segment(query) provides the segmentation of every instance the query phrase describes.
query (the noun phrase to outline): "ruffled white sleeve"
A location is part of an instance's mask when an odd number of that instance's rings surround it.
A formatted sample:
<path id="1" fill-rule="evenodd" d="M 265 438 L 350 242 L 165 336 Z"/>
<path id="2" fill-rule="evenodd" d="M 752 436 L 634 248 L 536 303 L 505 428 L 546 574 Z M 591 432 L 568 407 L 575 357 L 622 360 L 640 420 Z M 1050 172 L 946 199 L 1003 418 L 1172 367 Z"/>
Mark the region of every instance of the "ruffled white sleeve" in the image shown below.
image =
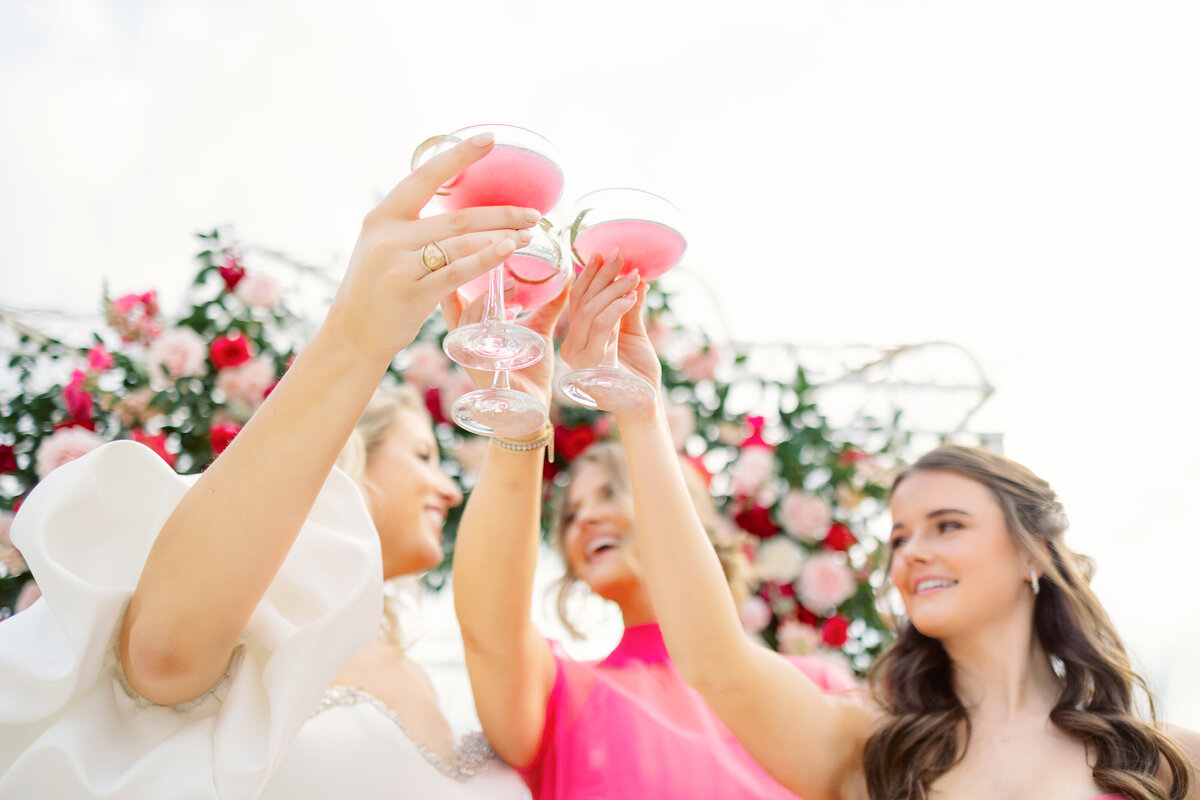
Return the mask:
<path id="1" fill-rule="evenodd" d="M 31 568 L 44 596 L 29 609 L 0 623 L 0 797 L 15 800 L 29 798 L 251 798 L 257 795 L 337 671 L 378 632 L 381 604 L 381 568 L 378 539 L 361 496 L 351 481 L 337 469 L 327 480 L 285 563 L 247 626 L 226 678 L 191 708 L 153 706 L 130 696 L 121 686 L 115 648 L 124 613 L 157 532 L 194 480 L 178 476 L 149 448 L 130 442 L 114 442 L 55 470 L 37 486 L 13 521 L 12 536 Z M 215 573 L 208 578 L 218 586 L 224 577 Z"/>

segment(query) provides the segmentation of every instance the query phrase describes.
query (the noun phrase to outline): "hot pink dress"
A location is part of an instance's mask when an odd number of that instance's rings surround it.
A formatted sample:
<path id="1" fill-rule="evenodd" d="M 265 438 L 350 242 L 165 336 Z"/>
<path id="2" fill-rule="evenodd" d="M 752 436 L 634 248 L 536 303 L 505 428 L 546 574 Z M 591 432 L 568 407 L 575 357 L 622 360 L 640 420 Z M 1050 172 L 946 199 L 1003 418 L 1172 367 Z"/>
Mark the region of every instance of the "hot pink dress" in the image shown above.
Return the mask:
<path id="1" fill-rule="evenodd" d="M 669 658 L 658 624 L 628 627 L 620 643 L 608 657 L 598 662 L 576 662 L 555 649 L 557 675 L 549 698 L 541 745 L 532 763 L 519 770 L 537 800 L 601 798 L 654 798 L 658 800 L 696 800 L 706 798 L 796 798 L 757 765 L 696 691 L 685 685 Z M 825 691 L 853 691 L 853 682 L 825 660 L 800 657 L 794 663 Z"/>

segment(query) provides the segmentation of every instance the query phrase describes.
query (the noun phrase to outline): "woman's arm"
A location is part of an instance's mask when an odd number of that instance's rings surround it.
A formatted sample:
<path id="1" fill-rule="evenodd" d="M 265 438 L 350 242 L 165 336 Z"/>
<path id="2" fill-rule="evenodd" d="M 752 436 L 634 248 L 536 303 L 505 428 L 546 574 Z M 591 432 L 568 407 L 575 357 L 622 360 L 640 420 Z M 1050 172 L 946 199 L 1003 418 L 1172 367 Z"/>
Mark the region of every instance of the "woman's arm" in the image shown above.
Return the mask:
<path id="1" fill-rule="evenodd" d="M 548 700 L 555 678 L 555 664 L 549 645 L 531 621 L 532 588 L 540 541 L 541 497 L 544 447 L 522 452 L 491 445 L 458 527 L 454 556 L 453 577 L 455 607 L 462 633 L 467 667 L 478 715 L 485 735 L 500 758 L 516 766 L 526 766 L 534 759 L 542 737 Z M 551 335 L 568 298 L 565 292 L 532 315 L 526 325 L 543 336 L 548 348 L 547 356 L 529 368 L 509 374 L 513 388 L 534 394 L 549 404 L 554 361 Z M 450 328 L 469 323 L 478 316 L 480 302 L 476 301 L 464 316 L 455 296 L 442 305 Z M 490 374 L 472 376 L 478 383 L 490 385 Z M 524 438 L 531 441 L 542 438 L 543 430 Z"/>
<path id="2" fill-rule="evenodd" d="M 563 357 L 576 367 L 599 362 L 614 312 L 620 313 L 619 358 L 622 364 L 659 388 L 659 399 L 651 408 L 616 414 L 630 469 L 639 558 L 670 654 L 685 680 L 697 689 L 753 757 L 779 782 L 810 800 L 847 796 L 849 787 L 861 785 L 861 747 L 875 720 L 873 711 L 826 695 L 780 656 L 751 643 L 742 630 L 721 566 L 690 500 L 666 422 L 660 387 L 661 369 L 640 317 L 647 287 L 641 284 L 635 297 L 610 288 L 620 265 L 620 258 L 598 270 L 584 269 L 573 288 L 571 328 L 562 349 Z"/>
<path id="3" fill-rule="evenodd" d="M 395 353 L 412 341 L 422 322 L 446 294 L 501 262 L 529 234 L 517 231 L 534 225 L 536 212 L 506 207 L 475 209 L 421 220 L 418 214 L 440 185 L 491 150 L 490 140 L 465 143 L 433 159 L 402 181 L 365 219 L 351 262 L 322 326 L 254 417 L 186 494 L 163 527 L 149 555 L 124 620 L 120 638 L 121 661 L 132 688 L 155 703 L 172 704 L 192 699 L 210 688 L 226 670 L 235 644 L 284 560 L 340 450 Z M 429 241 L 438 241 L 452 263 L 432 273 L 423 266 L 419 250 Z"/>

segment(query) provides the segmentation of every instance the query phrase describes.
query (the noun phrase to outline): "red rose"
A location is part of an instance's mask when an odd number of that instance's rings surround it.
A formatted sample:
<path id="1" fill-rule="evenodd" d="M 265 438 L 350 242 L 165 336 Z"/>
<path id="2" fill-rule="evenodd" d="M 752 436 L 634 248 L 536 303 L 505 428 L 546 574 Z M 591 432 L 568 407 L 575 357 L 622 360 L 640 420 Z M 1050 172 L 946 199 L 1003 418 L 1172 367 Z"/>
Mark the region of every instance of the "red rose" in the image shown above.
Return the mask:
<path id="1" fill-rule="evenodd" d="M 796 618 L 801 623 L 816 628 L 819 622 L 819 617 L 810 610 L 802 605 L 798 605 L 796 611 Z"/>
<path id="2" fill-rule="evenodd" d="M 15 457 L 15 452 L 13 446 L 9 445 L 0 445 L 0 474 L 7 474 L 16 472 L 19 468 Z"/>
<path id="3" fill-rule="evenodd" d="M 845 552 L 854 544 L 858 541 L 849 528 L 845 525 L 841 523 L 834 523 L 830 528 L 824 540 L 824 544 L 827 549 L 841 552 Z"/>
<path id="4" fill-rule="evenodd" d="M 132 429 L 131 434 L 131 439 L 148 447 L 162 458 L 173 469 L 177 459 L 177 455 L 166 451 L 166 435 L 161 433 L 157 434 L 151 434 L 139 429 Z"/>
<path id="5" fill-rule="evenodd" d="M 72 375 L 71 381 L 63 388 L 62 393 L 67 411 L 72 420 L 86 421 L 92 418 L 94 404 L 90 395 L 84 390 L 83 385 L 88 375 L 81 370 L 75 369 Z"/>
<path id="6" fill-rule="evenodd" d="M 565 462 L 571 462 L 597 441 L 597 434 L 591 427 L 585 424 L 572 427 L 556 426 L 554 433 L 554 444 L 556 455 L 561 457 Z"/>
<path id="7" fill-rule="evenodd" d="M 442 410 L 441 395 L 439 387 L 431 387 L 424 392 L 424 400 L 425 406 L 434 424 L 443 424 L 449 422 Z"/>
<path id="8" fill-rule="evenodd" d="M 780 529 L 771 518 L 769 509 L 759 504 L 755 504 L 749 508 L 740 511 L 734 515 L 734 522 L 742 529 L 761 538 L 769 538 L 779 533 Z"/>
<path id="9" fill-rule="evenodd" d="M 835 615 L 824 622 L 821 627 L 821 639 L 826 646 L 837 649 L 843 647 L 848 640 L 848 634 L 849 622 L 846 618 L 839 615 Z"/>
<path id="10" fill-rule="evenodd" d="M 228 424 L 214 425 L 210 431 L 210 444 L 213 450 L 214 455 L 218 455 L 226 449 L 240 431 L 240 427 L 234 424 Z"/>
<path id="11" fill-rule="evenodd" d="M 845 466 L 851 465 L 861 461 L 867 460 L 870 457 L 863 451 L 853 447 L 848 447 L 838 454 L 838 464 Z"/>
<path id="12" fill-rule="evenodd" d="M 226 259 L 224 265 L 218 267 L 218 271 L 225 284 L 226 291 L 231 292 L 235 289 L 239 282 L 245 277 L 246 271 L 237 261 L 235 256 L 230 255 Z"/>
<path id="13" fill-rule="evenodd" d="M 221 370 L 241 365 L 251 358 L 250 343 L 241 333 L 234 333 L 228 336 L 217 337 L 210 346 L 210 359 L 217 370 Z"/>

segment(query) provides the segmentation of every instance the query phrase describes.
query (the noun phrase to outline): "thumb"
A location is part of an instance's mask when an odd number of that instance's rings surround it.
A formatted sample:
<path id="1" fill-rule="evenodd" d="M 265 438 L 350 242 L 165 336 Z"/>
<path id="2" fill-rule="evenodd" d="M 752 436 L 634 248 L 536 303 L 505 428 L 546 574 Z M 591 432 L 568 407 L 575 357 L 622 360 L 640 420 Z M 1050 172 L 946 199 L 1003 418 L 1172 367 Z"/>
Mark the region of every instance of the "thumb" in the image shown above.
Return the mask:
<path id="1" fill-rule="evenodd" d="M 526 322 L 528 328 L 544 336 L 550 336 L 554 330 L 559 318 L 565 309 L 568 303 L 572 281 L 568 280 L 558 295 L 554 298 L 535 310 L 529 317 Z"/>

